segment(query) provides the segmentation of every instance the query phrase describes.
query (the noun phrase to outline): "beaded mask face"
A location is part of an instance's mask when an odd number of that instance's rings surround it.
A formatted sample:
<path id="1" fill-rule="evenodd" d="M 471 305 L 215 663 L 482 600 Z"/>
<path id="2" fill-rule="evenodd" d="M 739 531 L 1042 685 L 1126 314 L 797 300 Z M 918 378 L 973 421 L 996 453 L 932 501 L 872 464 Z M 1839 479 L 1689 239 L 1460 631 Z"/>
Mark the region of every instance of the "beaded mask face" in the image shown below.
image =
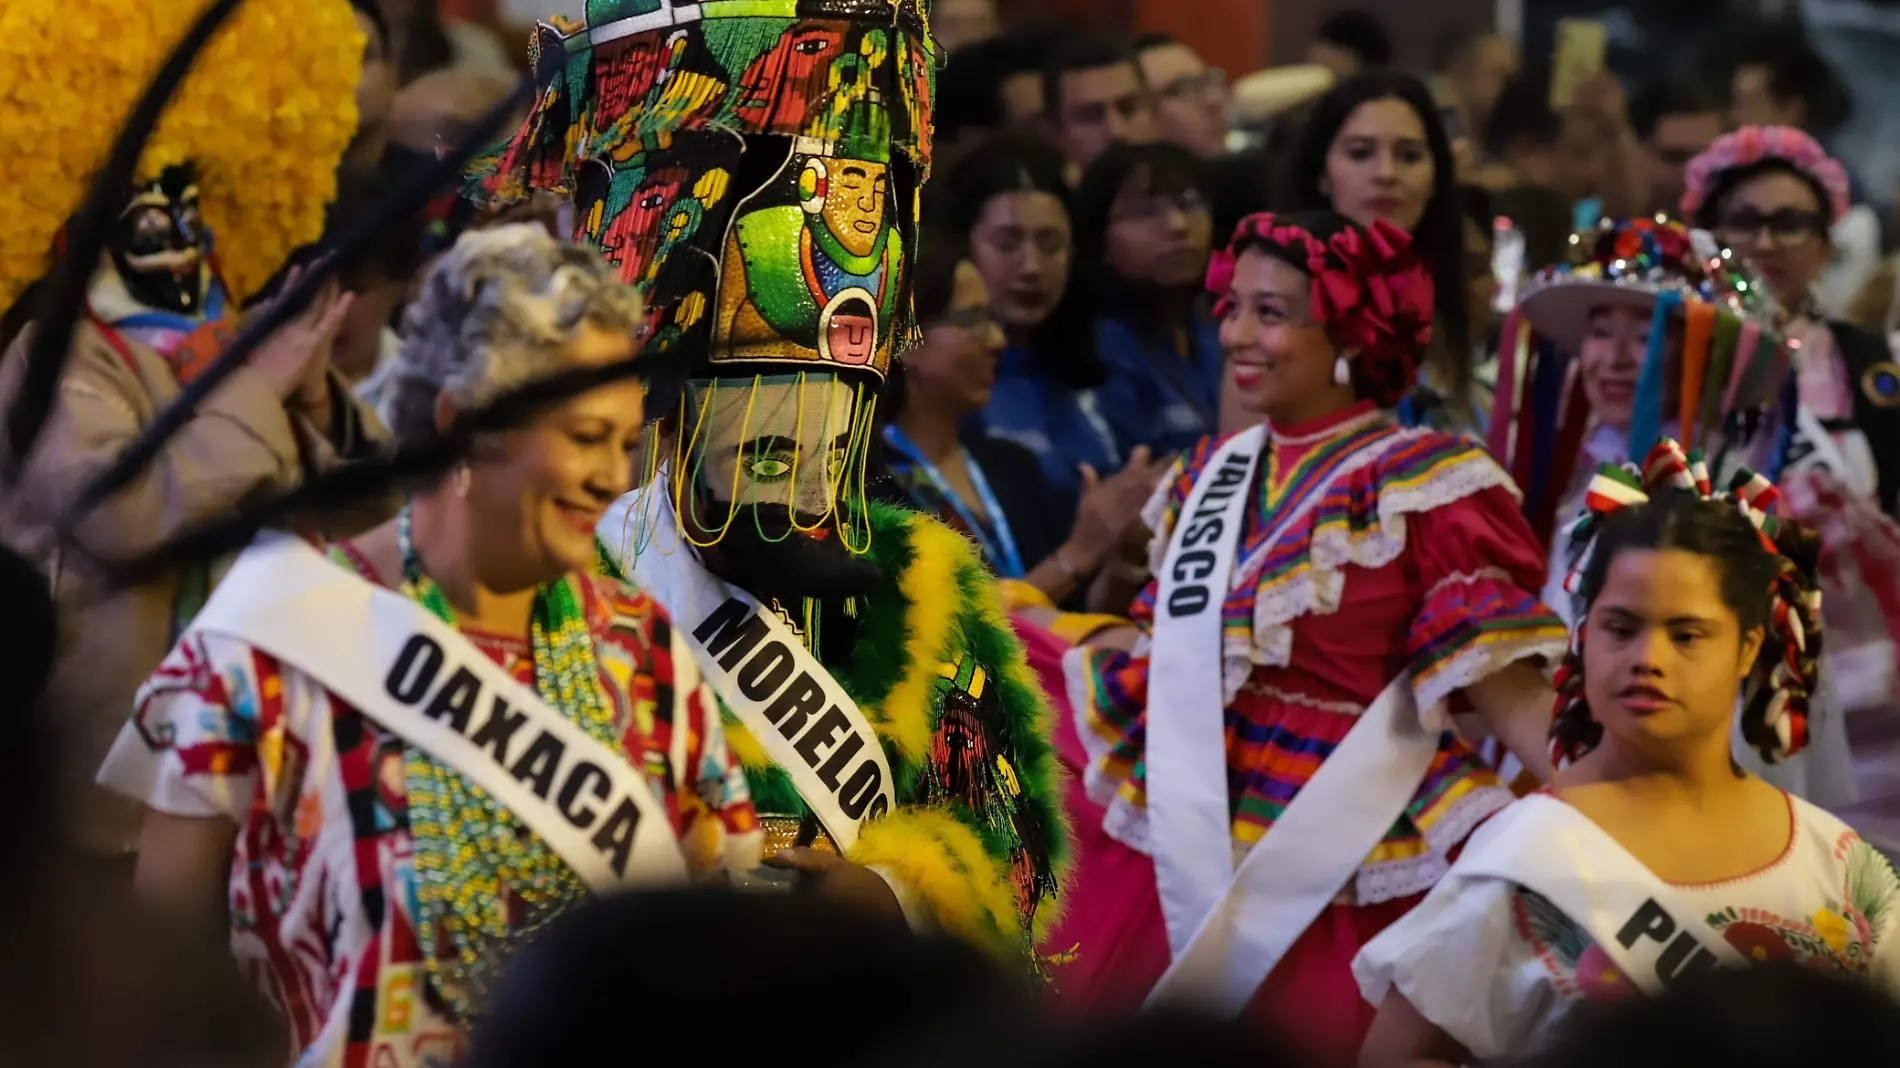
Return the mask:
<path id="1" fill-rule="evenodd" d="M 868 543 L 861 510 L 848 505 L 860 493 L 870 430 L 869 397 L 833 374 L 777 376 L 739 382 L 701 381 L 690 384 L 677 456 L 682 465 L 676 487 L 687 534 L 702 545 L 718 545 L 729 576 L 755 592 L 788 603 L 806 597 L 846 597 L 864 593 L 877 573 L 856 556 Z"/>
<path id="2" fill-rule="evenodd" d="M 195 168 L 187 163 L 166 168 L 158 178 L 133 190 L 115 226 L 107 247 L 127 292 L 138 302 L 159 311 L 193 316 L 203 308 L 209 284 L 208 256 L 211 242 L 199 212 L 199 192 Z"/>

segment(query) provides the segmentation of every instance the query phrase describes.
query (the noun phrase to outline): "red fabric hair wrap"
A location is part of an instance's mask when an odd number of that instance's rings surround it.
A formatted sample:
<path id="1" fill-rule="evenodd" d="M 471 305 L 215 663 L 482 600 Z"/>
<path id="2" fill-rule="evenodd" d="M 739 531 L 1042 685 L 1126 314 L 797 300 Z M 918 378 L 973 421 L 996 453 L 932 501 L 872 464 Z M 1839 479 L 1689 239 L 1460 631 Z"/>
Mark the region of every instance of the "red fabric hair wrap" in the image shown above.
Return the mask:
<path id="1" fill-rule="evenodd" d="M 1215 312 L 1224 318 L 1231 310 L 1226 298 L 1241 249 L 1264 243 L 1286 252 L 1290 260 L 1301 261 L 1312 280 L 1312 313 L 1338 348 L 1357 351 L 1353 374 L 1359 394 L 1383 407 L 1394 407 L 1413 384 L 1431 337 L 1434 291 L 1432 278 L 1414 253 L 1410 235 L 1382 220 L 1367 228 L 1347 224 L 1325 241 L 1269 212 L 1243 218 L 1227 248 L 1211 257 L 1207 279 L 1207 288 L 1222 299 Z"/>

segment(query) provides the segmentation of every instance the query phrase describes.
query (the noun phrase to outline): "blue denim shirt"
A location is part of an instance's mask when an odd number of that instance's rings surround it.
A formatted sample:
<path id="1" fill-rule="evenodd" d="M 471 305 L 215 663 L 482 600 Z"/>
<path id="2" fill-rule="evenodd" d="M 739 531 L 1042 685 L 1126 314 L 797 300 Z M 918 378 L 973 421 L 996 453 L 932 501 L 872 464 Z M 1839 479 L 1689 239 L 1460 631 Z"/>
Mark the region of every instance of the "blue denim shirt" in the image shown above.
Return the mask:
<path id="1" fill-rule="evenodd" d="M 1101 411 L 1120 447 L 1126 451 L 1145 444 L 1158 455 L 1186 451 L 1202 438 L 1217 432 L 1223 359 L 1218 340 L 1218 328 L 1212 320 L 1198 315 L 1189 326 L 1189 358 L 1182 359 L 1169 344 L 1145 338 L 1126 322 L 1110 318 L 1097 319 L 1097 352 L 1109 371 L 1109 380 L 1096 391 Z"/>
<path id="2" fill-rule="evenodd" d="M 1045 482 L 1072 502 L 1079 497 L 1081 486 L 1078 464 L 1088 463 L 1104 476 L 1120 469 L 1124 455 L 1101 413 L 1093 390 L 1075 390 L 1052 379 L 1043 371 L 1038 357 L 1026 347 L 1012 346 L 1002 352 L 989 405 L 975 418 L 979 428 L 987 435 L 1014 443 L 1032 452 L 1040 462 Z"/>

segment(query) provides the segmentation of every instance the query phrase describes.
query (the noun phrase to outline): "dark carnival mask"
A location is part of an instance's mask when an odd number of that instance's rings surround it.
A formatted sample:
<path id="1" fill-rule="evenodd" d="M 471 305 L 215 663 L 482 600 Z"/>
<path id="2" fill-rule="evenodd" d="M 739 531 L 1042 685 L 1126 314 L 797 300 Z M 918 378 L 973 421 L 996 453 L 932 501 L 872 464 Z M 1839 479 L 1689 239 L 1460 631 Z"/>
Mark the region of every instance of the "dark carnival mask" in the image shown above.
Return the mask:
<path id="1" fill-rule="evenodd" d="M 133 189 L 107 246 L 128 293 L 137 301 L 156 310 L 191 315 L 201 312 L 208 283 L 207 257 L 210 241 L 199 213 L 197 175 L 191 163 L 167 167 L 156 180 Z"/>

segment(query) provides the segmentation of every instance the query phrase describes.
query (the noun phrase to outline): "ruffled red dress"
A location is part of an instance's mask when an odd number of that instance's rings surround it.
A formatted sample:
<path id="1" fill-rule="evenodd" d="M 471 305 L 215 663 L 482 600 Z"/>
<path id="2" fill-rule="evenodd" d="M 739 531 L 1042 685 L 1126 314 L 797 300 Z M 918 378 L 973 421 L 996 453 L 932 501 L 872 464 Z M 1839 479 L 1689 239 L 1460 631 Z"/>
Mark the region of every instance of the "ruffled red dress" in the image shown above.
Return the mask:
<path id="1" fill-rule="evenodd" d="M 1418 708 L 1457 707 L 1460 690 L 1519 660 L 1556 661 L 1566 645 L 1566 628 L 1537 598 L 1545 576 L 1544 555 L 1525 522 L 1511 480 L 1481 448 L 1436 431 L 1401 429 L 1364 404 L 1323 422 L 1272 433 L 1260 462 L 1223 617 L 1228 782 L 1236 856 L 1257 843 L 1383 689 L 1409 668 Z M 1047 944 L 1060 998 L 1095 1009 L 1139 1004 L 1170 961 L 1148 835 L 1145 750 L 1149 677 L 1167 669 L 1144 654 L 1082 648 L 1067 654 L 1063 683 L 1071 713 L 1056 742 L 1079 776 L 1070 798 L 1078 861 L 1064 921 Z M 1335 903 L 1293 944 L 1247 1010 L 1323 1061 L 1352 1064 L 1374 1012 L 1360 997 L 1349 966 L 1359 948 L 1409 909 L 1444 874 L 1466 835 L 1513 796 L 1467 742 L 1445 728 L 1433 763 L 1407 807 Z M 1183 458 L 1149 507 L 1159 574 L 1175 519 L 1220 442 L 1209 439 Z M 1152 625 L 1156 587 L 1152 583 L 1130 612 L 1144 630 Z M 1303 505 L 1311 506 L 1275 541 L 1268 534 Z M 1054 650 L 1032 644 L 1032 657 L 1047 667 Z"/>

